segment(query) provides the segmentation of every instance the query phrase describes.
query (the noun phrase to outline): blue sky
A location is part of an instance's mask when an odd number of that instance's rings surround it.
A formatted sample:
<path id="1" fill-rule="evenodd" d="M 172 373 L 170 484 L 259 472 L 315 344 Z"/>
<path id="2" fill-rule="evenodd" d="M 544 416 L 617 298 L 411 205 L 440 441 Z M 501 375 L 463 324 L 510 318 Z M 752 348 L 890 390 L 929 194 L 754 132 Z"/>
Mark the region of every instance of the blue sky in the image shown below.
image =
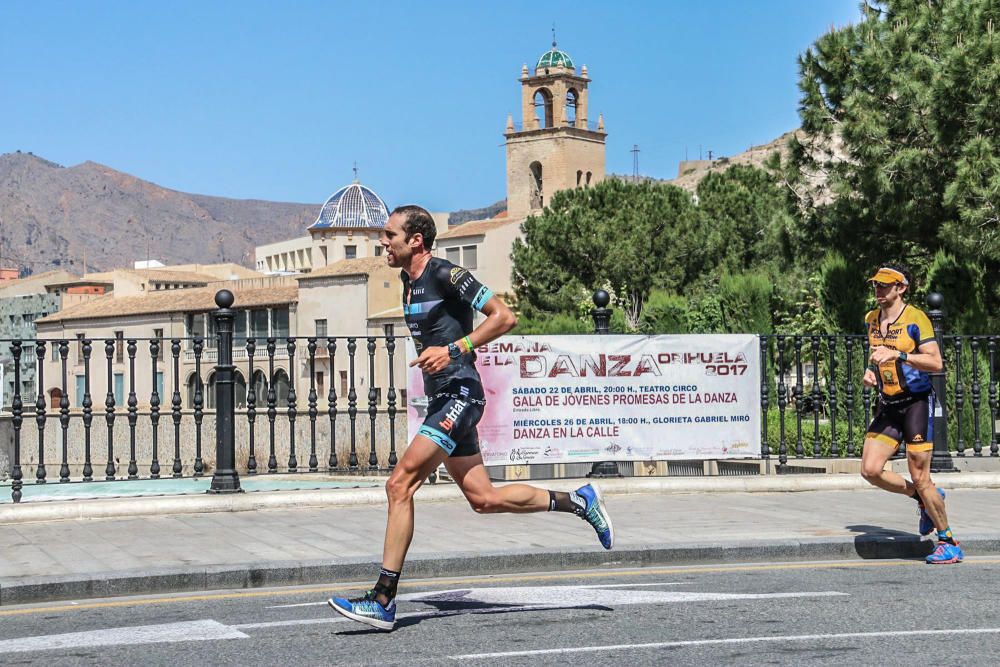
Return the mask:
<path id="1" fill-rule="evenodd" d="M 820 33 L 858 19 L 858 0 L 725 0 L 637 2 L 415 2 L 111 2 L 50 2 L 42 0 L 0 1 L 0 153 L 23 150 L 69 166 L 91 159 L 172 189 L 221 196 L 316 203 L 350 180 L 357 160 L 361 180 L 379 192 L 390 206 L 415 201 L 435 211 L 484 206 L 505 197 L 505 163 L 502 134 L 508 112 L 519 118 L 521 64 L 530 65 L 550 46 L 553 21 L 560 47 L 590 70 L 590 117 L 603 113 L 608 133 L 607 162 L 609 172 L 632 173 L 632 144 L 640 145 L 640 172 L 660 178 L 676 177 L 678 161 L 710 150 L 725 156 L 771 140 L 798 125 L 797 57 Z"/>

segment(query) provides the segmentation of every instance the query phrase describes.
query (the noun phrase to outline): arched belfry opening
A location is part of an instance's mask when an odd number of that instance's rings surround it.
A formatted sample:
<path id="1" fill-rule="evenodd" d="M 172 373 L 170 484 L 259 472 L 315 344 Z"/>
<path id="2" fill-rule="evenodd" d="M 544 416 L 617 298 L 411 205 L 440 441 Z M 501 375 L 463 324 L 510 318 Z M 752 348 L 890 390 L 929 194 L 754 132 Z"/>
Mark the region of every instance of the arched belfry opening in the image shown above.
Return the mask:
<path id="1" fill-rule="evenodd" d="M 529 167 L 530 173 L 531 210 L 540 209 L 543 207 L 543 168 L 540 162 L 536 161 L 531 163 Z"/>
<path id="2" fill-rule="evenodd" d="M 580 97 L 579 92 L 574 88 L 569 88 L 567 91 L 565 103 L 565 115 L 567 124 L 575 127 L 577 122 L 579 101 Z"/>
<path id="3" fill-rule="evenodd" d="M 534 97 L 535 116 L 538 128 L 548 128 L 553 127 L 554 123 L 553 106 L 553 97 L 551 92 L 546 88 L 540 88 L 535 92 Z"/>

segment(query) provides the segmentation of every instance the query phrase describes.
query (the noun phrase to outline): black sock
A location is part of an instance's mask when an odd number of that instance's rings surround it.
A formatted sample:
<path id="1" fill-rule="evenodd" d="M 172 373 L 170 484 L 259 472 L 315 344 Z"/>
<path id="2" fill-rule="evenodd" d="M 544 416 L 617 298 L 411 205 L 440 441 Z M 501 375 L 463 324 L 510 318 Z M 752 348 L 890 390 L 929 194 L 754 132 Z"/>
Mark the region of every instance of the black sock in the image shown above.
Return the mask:
<path id="1" fill-rule="evenodd" d="M 573 513 L 579 516 L 583 516 L 586 510 L 586 501 L 574 492 L 561 492 L 549 491 L 549 511 L 555 511 Z"/>
<path id="2" fill-rule="evenodd" d="M 376 594 L 376 600 L 384 606 L 388 605 L 390 601 L 395 599 L 400 572 L 391 571 L 383 567 L 380 571 L 379 577 L 373 589 Z"/>

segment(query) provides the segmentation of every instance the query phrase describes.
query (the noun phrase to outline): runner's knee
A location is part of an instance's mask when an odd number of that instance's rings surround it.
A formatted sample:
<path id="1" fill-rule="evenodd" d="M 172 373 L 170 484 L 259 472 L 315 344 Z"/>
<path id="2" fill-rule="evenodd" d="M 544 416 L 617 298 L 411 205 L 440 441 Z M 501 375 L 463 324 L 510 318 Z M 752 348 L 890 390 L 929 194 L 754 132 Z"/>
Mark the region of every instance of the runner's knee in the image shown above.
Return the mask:
<path id="1" fill-rule="evenodd" d="M 920 470 L 911 470 L 911 479 L 918 492 L 922 497 L 925 491 L 934 491 L 934 486 L 932 482 L 928 471 Z"/>
<path id="2" fill-rule="evenodd" d="M 390 502 L 406 502 L 415 494 L 416 487 L 406 475 L 402 474 L 397 474 L 398 470 L 390 476 L 386 482 L 385 487 L 387 497 Z"/>
<path id="3" fill-rule="evenodd" d="M 881 478 L 884 466 L 881 462 L 862 461 L 861 476 L 867 481 L 872 484 Z"/>

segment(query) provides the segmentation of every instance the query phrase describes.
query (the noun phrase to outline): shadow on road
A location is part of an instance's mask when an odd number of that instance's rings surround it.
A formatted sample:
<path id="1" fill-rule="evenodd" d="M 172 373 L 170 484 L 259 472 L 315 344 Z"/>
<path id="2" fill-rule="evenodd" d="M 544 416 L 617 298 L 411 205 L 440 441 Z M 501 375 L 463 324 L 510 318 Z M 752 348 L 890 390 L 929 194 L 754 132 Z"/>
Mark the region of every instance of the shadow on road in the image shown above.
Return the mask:
<path id="1" fill-rule="evenodd" d="M 435 607 L 434 611 L 419 612 L 399 618 L 396 623 L 395 630 L 416 625 L 426 620 L 473 614 L 507 614 L 525 612 L 558 611 L 569 609 L 579 610 L 614 611 L 610 607 L 599 605 L 588 605 L 544 606 L 536 605 L 514 606 L 507 604 L 484 603 L 472 600 L 468 601 L 442 600 L 421 600 L 422 603 Z M 386 632 L 373 628 L 349 630 L 334 633 L 344 636 L 379 634 Z"/>
<path id="2" fill-rule="evenodd" d="M 916 534 L 878 526 L 860 524 L 844 526 L 849 530 L 858 534 L 854 538 L 855 551 L 862 559 L 923 559 L 933 551 L 934 545 L 933 541 L 923 539 Z"/>

